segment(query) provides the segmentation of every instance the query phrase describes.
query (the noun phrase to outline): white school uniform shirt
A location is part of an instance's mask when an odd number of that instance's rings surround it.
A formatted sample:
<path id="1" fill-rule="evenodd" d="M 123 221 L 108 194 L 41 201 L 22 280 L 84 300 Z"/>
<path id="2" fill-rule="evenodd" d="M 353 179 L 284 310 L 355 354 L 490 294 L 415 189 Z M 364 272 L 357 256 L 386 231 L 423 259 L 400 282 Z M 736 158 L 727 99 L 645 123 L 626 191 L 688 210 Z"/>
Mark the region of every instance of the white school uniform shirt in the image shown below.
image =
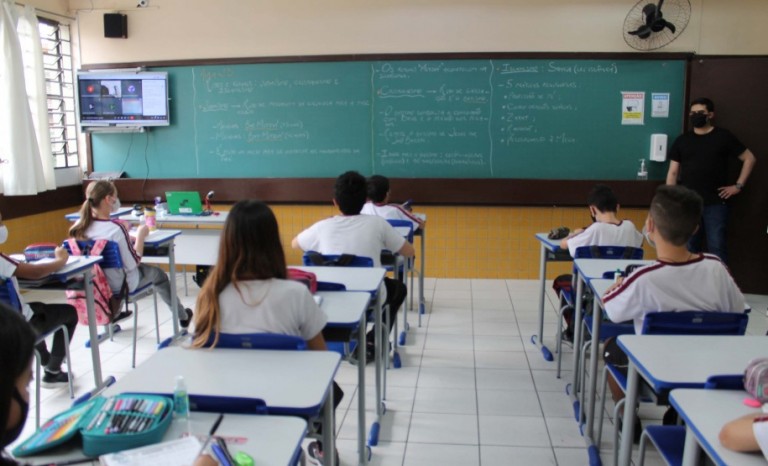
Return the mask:
<path id="1" fill-rule="evenodd" d="M 297 237 L 300 248 L 305 251 L 315 251 L 325 255 L 353 254 L 359 256 L 371 258 L 375 267 L 381 267 L 380 256 L 383 248 L 394 252 L 400 251 L 406 240 L 387 222 L 382 217 L 367 215 L 355 215 L 347 216 L 339 215 L 318 222 L 300 233 Z"/>
<path id="2" fill-rule="evenodd" d="M 768 460 L 768 421 L 759 421 L 753 423 L 753 432 L 756 440 L 761 449 L 762 453 L 766 460 Z"/>
<path id="3" fill-rule="evenodd" d="M 318 335 L 326 325 L 327 316 L 318 306 L 305 285 L 291 280 L 271 279 L 267 280 L 253 280 L 237 282 L 238 288 L 232 283 L 228 284 L 219 296 L 219 305 L 221 310 L 220 329 L 222 333 L 238 334 L 249 333 L 267 333 L 297 336 L 309 340 Z"/>
<path id="4" fill-rule="evenodd" d="M 410 221 L 413 225 L 413 231 L 417 230 L 419 227 L 419 219 L 399 205 L 393 204 L 388 204 L 378 205 L 370 201 L 363 206 L 361 214 L 378 216 L 385 219 L 404 220 Z"/>
<path id="5" fill-rule="evenodd" d="M 575 252 L 578 247 L 591 246 L 642 247 L 643 238 L 642 234 L 638 232 L 634 224 L 628 220 L 623 220 L 616 224 L 601 222 L 594 222 L 582 232 L 567 240 L 568 249 L 572 257 L 575 257 Z"/>
<path id="6" fill-rule="evenodd" d="M 128 229 L 123 223 L 114 219 L 106 220 L 98 219 L 94 219 L 92 224 L 88 228 L 85 233 L 86 238 L 90 240 L 97 240 L 102 239 L 114 241 L 118 244 L 120 254 L 123 264 L 123 269 L 107 268 L 103 269 L 111 288 L 115 292 L 119 292 L 123 279 L 124 273 L 128 285 L 129 291 L 135 290 L 139 283 L 140 278 L 138 268 L 141 258 L 134 248 Z"/>
<path id="7" fill-rule="evenodd" d="M 19 285 L 17 279 L 14 274 L 17 268 L 18 262 L 4 254 L 0 253 L 0 276 L 11 281 L 13 283 L 17 296 L 22 307 L 22 313 L 27 321 L 29 321 L 33 315 L 33 311 L 28 304 L 26 304 L 21 295 Z"/>
<path id="8" fill-rule="evenodd" d="M 636 334 L 641 333 L 645 315 L 654 312 L 681 311 L 711 311 L 743 313 L 747 306 L 743 295 L 723 263 L 716 256 L 709 254 L 701 254 L 689 261 L 681 263 L 671 263 L 660 261 L 637 269 L 624 280 L 622 284 L 603 298 L 604 308 L 609 318 L 614 322 L 633 320 Z"/>

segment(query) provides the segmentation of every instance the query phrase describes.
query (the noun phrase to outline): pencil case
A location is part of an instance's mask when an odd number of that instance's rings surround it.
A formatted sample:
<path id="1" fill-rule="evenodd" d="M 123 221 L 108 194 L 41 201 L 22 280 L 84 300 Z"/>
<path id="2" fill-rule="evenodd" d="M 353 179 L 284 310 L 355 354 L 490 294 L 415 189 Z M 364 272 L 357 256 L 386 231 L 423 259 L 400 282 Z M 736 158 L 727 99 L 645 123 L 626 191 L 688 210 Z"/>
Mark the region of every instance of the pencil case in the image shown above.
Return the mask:
<path id="1" fill-rule="evenodd" d="M 160 442 L 172 421 L 173 401 L 167 397 L 156 395 L 123 394 L 108 398 L 98 397 L 64 411 L 48 421 L 30 437 L 13 450 L 13 455 L 19 457 L 30 456 L 76 439 L 79 434 L 81 438 L 83 454 L 92 457 Z"/>

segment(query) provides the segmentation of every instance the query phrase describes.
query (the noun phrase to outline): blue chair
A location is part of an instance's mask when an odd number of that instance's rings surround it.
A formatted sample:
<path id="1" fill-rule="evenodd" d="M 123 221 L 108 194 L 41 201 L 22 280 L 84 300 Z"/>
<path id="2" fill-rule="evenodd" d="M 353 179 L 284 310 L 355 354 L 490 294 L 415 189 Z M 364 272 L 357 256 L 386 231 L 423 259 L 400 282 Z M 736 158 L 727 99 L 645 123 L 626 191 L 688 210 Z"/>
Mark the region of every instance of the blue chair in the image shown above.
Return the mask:
<path id="1" fill-rule="evenodd" d="M 0 301 L 18 312 L 22 313 L 22 304 L 13 282 L 10 278 L 4 278 L 0 284 Z M 41 370 L 41 358 L 39 353 L 36 348 L 34 352 L 36 361 L 35 383 L 36 395 L 35 399 L 36 405 L 36 427 L 40 428 L 41 383 L 42 379 Z M 37 335 L 36 342 L 37 344 L 56 332 L 61 331 L 64 337 L 65 349 L 65 353 L 67 364 L 71 366 L 71 359 L 69 350 L 70 336 L 66 326 L 62 325 L 48 331 L 46 333 Z M 70 368 L 69 386 L 70 398 L 74 398 L 73 377 Z"/>
<path id="2" fill-rule="evenodd" d="M 675 426 L 665 425 L 653 425 L 645 427 L 641 435 L 639 449 L 638 466 L 644 466 L 645 452 L 649 440 L 657 449 L 668 466 L 682 466 L 683 462 L 684 447 L 686 432 L 686 427 L 677 425 Z M 720 375 L 710 376 L 706 382 L 704 388 L 709 389 L 743 390 L 744 386 L 743 381 L 743 375 Z"/>
<path id="3" fill-rule="evenodd" d="M 407 283 L 408 276 L 410 276 L 410 282 L 409 289 L 411 290 L 410 295 L 409 304 L 402 314 L 403 316 L 403 330 L 400 334 L 398 344 L 405 345 L 409 325 L 407 321 L 407 311 L 413 311 L 413 297 L 415 268 L 414 265 L 414 257 L 406 258 L 387 250 L 382 251 L 381 260 L 382 264 L 388 271 L 392 271 L 396 279 L 404 277 L 403 283 Z M 387 222 L 395 228 L 400 229 L 408 229 L 405 238 L 409 243 L 413 244 L 414 240 L 414 226 L 412 222 L 408 220 L 392 219 L 387 219 Z"/>
<path id="4" fill-rule="evenodd" d="M 266 333 L 234 334 L 220 333 L 218 341 L 215 347 L 220 348 L 249 349 L 293 350 L 297 350 L 302 351 L 307 349 L 307 342 L 302 338 L 297 336 L 280 334 Z M 213 333 L 204 347 L 212 347 L 214 340 Z"/>
<path id="5" fill-rule="evenodd" d="M 728 335 L 741 336 L 745 334 L 749 318 L 747 314 L 741 313 L 705 311 L 679 311 L 675 312 L 657 312 L 645 315 L 641 334 L 646 335 Z M 626 393 L 627 380 L 625 375 L 615 366 L 611 364 L 606 364 L 603 373 L 601 396 L 600 417 L 596 439 L 596 445 L 600 445 L 604 415 L 607 383 L 609 374 Z M 624 405 L 624 398 L 615 405 L 613 412 L 614 426 L 614 445 L 619 445 L 619 431 L 616 427 L 616 420 L 620 411 Z M 732 377 L 726 378 L 711 378 L 709 382 L 710 386 L 733 385 Z M 614 465 L 618 459 L 618 448 L 614 448 Z"/>
<path id="6" fill-rule="evenodd" d="M 626 259 L 635 260 L 642 260 L 644 252 L 642 248 L 613 246 L 583 246 L 576 249 L 574 258 Z M 556 377 L 560 378 L 562 361 L 563 321 L 563 312 L 568 308 L 574 308 L 576 299 L 576 287 L 572 286 L 571 290 L 563 291 L 559 295 L 561 305 L 558 311 L 558 331 L 556 339 L 557 344 L 556 351 L 558 353 Z M 611 336 L 616 334 L 613 329 L 606 327 L 601 327 L 601 337 L 605 329 L 605 335 Z M 587 328 L 587 332 L 591 332 L 591 320 Z M 617 328 L 615 332 L 622 332 L 623 328 Z M 607 336 L 604 338 L 600 337 L 603 342 Z M 586 326 L 586 319 L 583 320 Z M 574 352 L 578 349 L 574 347 Z"/>
<path id="7" fill-rule="evenodd" d="M 136 362 L 136 351 L 138 324 L 138 301 L 145 297 L 152 296 L 154 301 L 156 340 L 160 345 L 159 323 L 157 303 L 157 298 L 153 283 L 148 283 L 128 293 L 125 299 L 129 304 L 133 304 L 134 308 L 133 314 L 134 318 L 133 346 L 132 367 L 135 368 Z M 98 265 L 103 269 L 123 269 L 123 263 L 118 244 L 113 241 L 107 241 L 106 245 L 101 253 L 102 260 Z M 94 242 L 92 239 L 87 241 L 77 241 L 78 246 L 85 255 L 92 249 Z M 119 325 L 114 323 L 106 326 L 107 333 L 111 341 L 115 333 L 119 332 L 121 329 Z M 68 252 L 72 252 L 67 241 L 64 241 L 63 246 Z M 99 344 L 106 336 L 100 335 L 99 340 Z M 88 344 L 93 344 L 93 342 L 88 342 Z"/>

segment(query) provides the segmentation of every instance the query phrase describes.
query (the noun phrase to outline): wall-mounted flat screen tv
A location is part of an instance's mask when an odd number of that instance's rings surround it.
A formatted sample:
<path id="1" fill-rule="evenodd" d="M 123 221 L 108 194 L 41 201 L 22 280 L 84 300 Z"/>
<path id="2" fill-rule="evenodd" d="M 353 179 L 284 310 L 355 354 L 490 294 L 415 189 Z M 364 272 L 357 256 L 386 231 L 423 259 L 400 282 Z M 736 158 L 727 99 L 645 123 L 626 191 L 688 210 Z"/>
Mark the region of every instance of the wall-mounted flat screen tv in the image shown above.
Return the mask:
<path id="1" fill-rule="evenodd" d="M 168 72 L 145 72 L 113 71 L 78 71 L 79 121 L 82 129 L 101 127 L 132 127 L 165 126 L 169 125 Z"/>

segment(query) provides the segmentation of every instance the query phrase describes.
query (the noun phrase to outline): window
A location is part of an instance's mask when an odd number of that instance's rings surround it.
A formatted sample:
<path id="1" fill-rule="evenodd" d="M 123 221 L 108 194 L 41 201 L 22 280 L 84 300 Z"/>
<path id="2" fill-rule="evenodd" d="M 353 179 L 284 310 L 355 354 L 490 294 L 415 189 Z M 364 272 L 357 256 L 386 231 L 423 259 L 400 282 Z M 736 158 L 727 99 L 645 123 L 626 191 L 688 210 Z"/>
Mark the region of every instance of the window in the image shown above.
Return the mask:
<path id="1" fill-rule="evenodd" d="M 55 161 L 55 168 L 77 167 L 79 163 L 77 140 L 77 125 L 76 120 L 72 54 L 69 26 L 46 18 L 38 18 L 43 56 L 43 64 L 45 76 L 52 151 Z"/>

